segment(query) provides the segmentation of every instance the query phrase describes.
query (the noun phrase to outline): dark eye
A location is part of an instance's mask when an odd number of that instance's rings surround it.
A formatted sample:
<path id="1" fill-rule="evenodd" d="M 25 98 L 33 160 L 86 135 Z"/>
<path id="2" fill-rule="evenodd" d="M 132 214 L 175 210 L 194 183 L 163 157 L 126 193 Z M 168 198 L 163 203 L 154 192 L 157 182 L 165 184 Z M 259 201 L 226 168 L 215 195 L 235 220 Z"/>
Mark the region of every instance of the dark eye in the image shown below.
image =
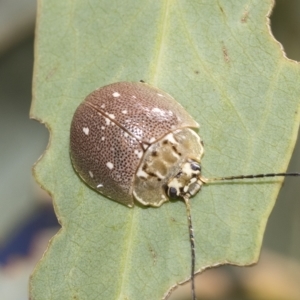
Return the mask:
<path id="1" fill-rule="evenodd" d="M 170 187 L 168 191 L 169 197 L 172 198 L 176 198 L 177 196 L 177 189 L 173 187 Z"/>
<path id="2" fill-rule="evenodd" d="M 197 171 L 201 171 L 201 166 L 199 164 L 192 162 L 190 165 L 192 170 Z"/>

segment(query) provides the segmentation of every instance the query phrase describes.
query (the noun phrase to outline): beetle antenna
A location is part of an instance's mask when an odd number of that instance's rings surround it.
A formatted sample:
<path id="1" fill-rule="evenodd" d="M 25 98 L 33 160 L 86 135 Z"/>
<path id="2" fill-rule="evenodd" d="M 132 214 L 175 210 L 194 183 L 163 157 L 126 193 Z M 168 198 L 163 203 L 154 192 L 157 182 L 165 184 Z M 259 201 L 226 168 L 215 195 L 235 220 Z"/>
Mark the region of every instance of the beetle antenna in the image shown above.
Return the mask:
<path id="1" fill-rule="evenodd" d="M 200 177 L 200 180 L 204 183 L 208 183 L 218 181 L 236 180 L 239 179 L 253 179 L 257 178 L 274 177 L 289 177 L 287 176 L 293 177 L 291 176 L 295 177 L 300 176 L 300 173 L 296 172 L 292 172 L 294 173 L 270 173 L 262 174 L 248 175 L 244 175 L 232 176 L 224 177 L 206 178 Z"/>
<path id="2" fill-rule="evenodd" d="M 192 296 L 192 300 L 196 300 L 195 289 L 195 280 L 194 276 L 195 268 L 195 257 L 196 259 L 195 250 L 195 245 L 194 232 L 192 222 L 190 207 L 189 196 L 185 195 L 184 197 L 183 195 L 184 202 L 185 200 L 187 214 L 189 230 L 190 241 L 191 249 L 191 284 Z"/>

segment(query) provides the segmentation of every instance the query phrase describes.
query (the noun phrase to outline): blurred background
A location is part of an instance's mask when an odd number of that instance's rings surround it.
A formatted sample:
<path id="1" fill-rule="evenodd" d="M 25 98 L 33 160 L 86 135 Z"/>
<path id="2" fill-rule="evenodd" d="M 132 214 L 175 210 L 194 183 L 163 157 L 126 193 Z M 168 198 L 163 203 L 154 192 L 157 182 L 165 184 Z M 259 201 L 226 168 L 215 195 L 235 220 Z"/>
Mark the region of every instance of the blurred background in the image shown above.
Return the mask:
<path id="1" fill-rule="evenodd" d="M 47 147 L 49 135 L 45 127 L 36 121 L 29 119 L 33 65 L 33 50 L 36 0 L 0 0 L 0 174 L 0 300 L 28 300 L 28 279 L 35 265 L 47 247 L 48 241 L 59 229 L 49 196 L 37 186 L 32 176 L 31 167 Z M 300 185 L 298 180 L 290 178 L 286 180 L 276 205 L 269 220 L 264 240 L 261 258 L 257 266 L 246 268 L 224 266 L 206 271 L 198 278 L 197 289 L 198 299 L 217 300 L 235 299 L 256 300 L 300 300 Z M 300 61 L 300 0 L 278 0 L 271 17 L 271 26 L 274 35 L 282 44 L 289 59 Z M 300 170 L 300 141 L 298 141 L 289 167 L 290 171 Z M 189 286 L 185 285 L 174 292 L 172 299 L 182 300 L 189 299 L 190 292 Z"/>

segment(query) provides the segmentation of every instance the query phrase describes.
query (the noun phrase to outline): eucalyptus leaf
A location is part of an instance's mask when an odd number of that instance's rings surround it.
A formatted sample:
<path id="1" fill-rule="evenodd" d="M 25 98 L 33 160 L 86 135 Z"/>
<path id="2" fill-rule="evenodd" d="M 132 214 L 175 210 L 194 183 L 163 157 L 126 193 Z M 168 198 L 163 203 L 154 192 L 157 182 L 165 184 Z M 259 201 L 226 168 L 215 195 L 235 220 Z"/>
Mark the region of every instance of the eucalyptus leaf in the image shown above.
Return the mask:
<path id="1" fill-rule="evenodd" d="M 52 195 L 56 214 L 63 228 L 51 241 L 47 250 L 31 277 L 30 290 L 32 300 L 91 299 L 162 299 L 175 284 L 189 279 L 191 262 L 189 237 L 185 207 L 183 201 L 171 201 L 158 208 L 150 208 L 137 205 L 131 209 L 101 196 L 84 184 L 73 170 L 69 155 L 69 132 L 72 116 L 79 103 L 94 89 L 114 82 L 143 80 L 167 92 L 180 102 L 201 126 L 198 132 L 204 141 L 205 153 L 202 163 L 202 174 L 207 177 L 215 176 L 277 172 L 286 170 L 298 133 L 300 117 L 300 74 L 299 65 L 287 59 L 270 32 L 267 17 L 274 1 L 193 0 L 167 1 L 101 0 L 53 1 L 39 0 L 37 27 L 33 99 L 30 115 L 45 124 L 51 133 L 48 149 L 34 168 L 35 179 Z M 244 181 L 206 185 L 190 202 L 196 241 L 196 268 L 198 272 L 212 266 L 228 263 L 246 266 L 257 261 L 266 224 L 282 183 L 281 179 L 259 179 L 249 182 Z"/>

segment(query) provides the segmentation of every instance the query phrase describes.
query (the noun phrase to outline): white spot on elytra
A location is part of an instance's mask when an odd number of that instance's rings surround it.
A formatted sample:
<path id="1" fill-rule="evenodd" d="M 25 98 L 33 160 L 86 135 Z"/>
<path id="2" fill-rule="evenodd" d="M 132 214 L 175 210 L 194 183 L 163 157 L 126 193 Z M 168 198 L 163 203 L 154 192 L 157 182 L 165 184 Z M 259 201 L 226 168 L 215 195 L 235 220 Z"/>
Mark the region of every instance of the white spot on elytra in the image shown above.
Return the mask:
<path id="1" fill-rule="evenodd" d="M 105 139 L 104 135 L 101 139 L 103 142 Z"/>
<path id="2" fill-rule="evenodd" d="M 98 183 L 97 188 L 99 188 L 103 187 L 103 184 L 99 184 Z"/>
<path id="3" fill-rule="evenodd" d="M 164 97 L 162 94 L 158 93 L 156 94 L 160 97 Z"/>
<path id="4" fill-rule="evenodd" d="M 101 129 L 104 130 L 106 128 L 103 126 L 101 126 Z"/>
<path id="5" fill-rule="evenodd" d="M 169 116 L 173 114 L 171 113 L 170 115 L 170 111 L 168 111 L 161 109 L 157 107 L 154 107 L 151 111 L 151 112 L 159 115 L 165 117 L 165 116 Z"/>
<path id="6" fill-rule="evenodd" d="M 93 178 L 93 174 L 90 170 L 89 173 L 89 174 L 91 178 Z"/>
<path id="7" fill-rule="evenodd" d="M 89 128 L 87 127 L 83 127 L 83 131 L 87 136 L 89 133 Z"/>
<path id="8" fill-rule="evenodd" d="M 124 132 L 124 137 L 127 138 L 129 136 L 127 132 Z"/>
<path id="9" fill-rule="evenodd" d="M 111 122 L 109 118 L 105 118 L 106 124 L 108 127 L 110 125 L 110 121 Z"/>
<path id="10" fill-rule="evenodd" d="M 123 114 L 127 114 L 127 110 L 123 110 L 122 112 Z"/>
<path id="11" fill-rule="evenodd" d="M 115 92 L 111 95 L 113 95 L 114 98 L 115 96 L 115 98 L 120 96 L 121 95 L 117 92 Z"/>
<path id="12" fill-rule="evenodd" d="M 102 103 L 101 108 L 105 108 L 105 104 L 103 104 Z"/>
<path id="13" fill-rule="evenodd" d="M 156 107 L 155 106 L 152 110 L 152 112 L 159 113 L 161 113 L 161 109 L 160 109 Z"/>
<path id="14" fill-rule="evenodd" d="M 107 114 L 111 119 L 115 119 L 115 115 L 113 114 Z"/>
<path id="15" fill-rule="evenodd" d="M 136 99 L 137 97 L 133 95 L 132 98 Z"/>
<path id="16" fill-rule="evenodd" d="M 114 167 L 113 163 L 109 162 L 107 162 L 106 165 L 111 171 Z"/>

